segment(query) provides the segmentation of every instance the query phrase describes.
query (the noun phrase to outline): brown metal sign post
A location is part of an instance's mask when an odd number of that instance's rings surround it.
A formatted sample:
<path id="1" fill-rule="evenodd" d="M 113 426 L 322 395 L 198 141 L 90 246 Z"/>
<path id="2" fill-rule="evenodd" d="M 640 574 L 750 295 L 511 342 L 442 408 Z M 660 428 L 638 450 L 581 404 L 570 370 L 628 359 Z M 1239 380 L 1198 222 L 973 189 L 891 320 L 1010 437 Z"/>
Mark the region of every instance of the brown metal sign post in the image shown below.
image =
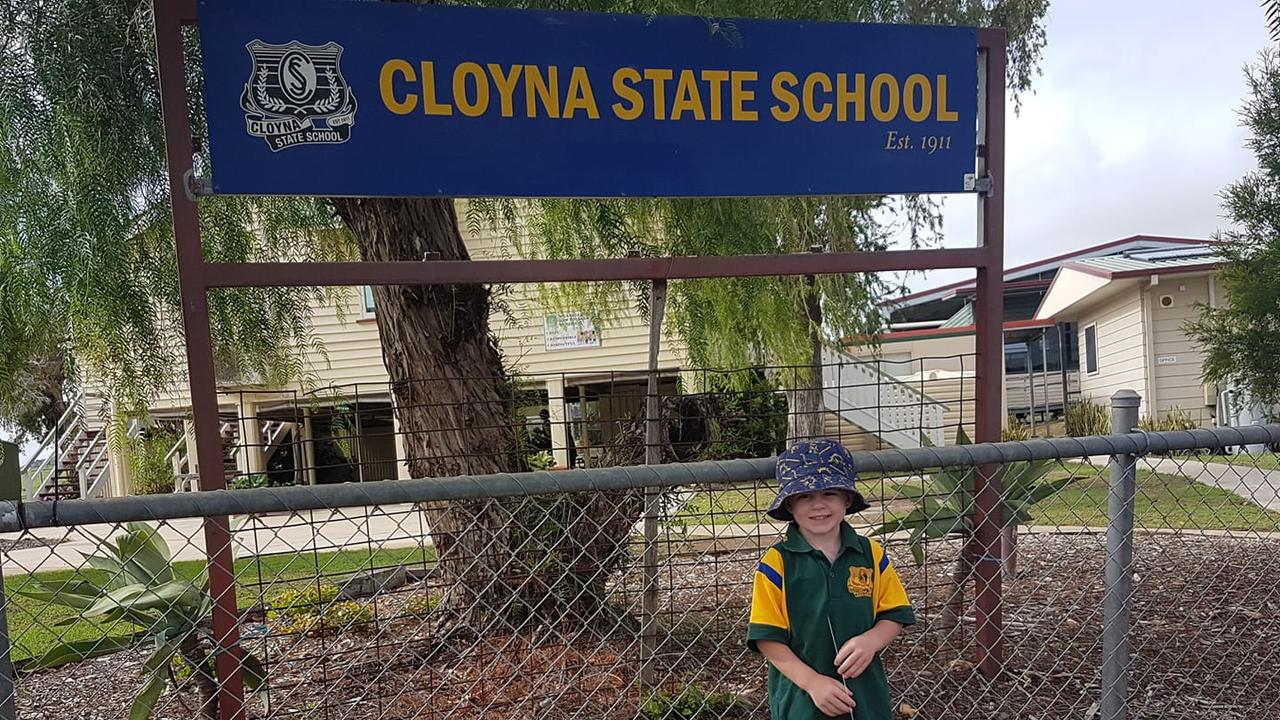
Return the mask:
<path id="1" fill-rule="evenodd" d="M 194 150 L 189 120 L 182 32 L 198 22 L 196 0 L 154 0 L 157 49 L 172 204 L 201 491 L 226 489 L 207 297 L 214 288 L 257 286 L 332 286 L 633 280 L 663 281 L 677 279 L 747 276 L 791 276 L 972 267 L 976 270 L 976 441 L 999 441 L 1003 422 L 1003 349 L 1002 344 L 1005 31 L 987 28 L 977 31 L 980 56 L 978 121 L 979 159 L 973 187 L 979 194 L 979 242 L 976 248 L 763 256 L 641 258 L 594 260 L 233 264 L 204 262 L 196 202 L 200 183 L 192 176 Z M 238 614 L 228 517 L 218 517 L 204 523 L 217 655 L 220 716 L 225 720 L 244 718 L 244 686 L 238 646 Z M 978 474 L 975 549 L 980 559 L 977 576 L 977 666 L 990 678 L 1002 668 L 999 553 L 1000 487 L 998 468 L 991 465 Z"/>
<path id="2" fill-rule="evenodd" d="M 193 145 L 188 114 L 185 60 L 183 50 L 183 26 L 196 24 L 196 0 L 156 0 L 154 7 L 157 51 L 172 207 L 193 415 L 196 433 L 200 491 L 226 489 L 226 482 L 222 451 L 204 263 L 197 208 L 192 191 Z M 241 720 L 244 716 L 244 689 L 239 650 L 239 625 L 229 517 L 206 518 L 204 525 L 210 593 L 214 603 L 212 621 L 217 650 L 215 666 L 218 680 L 218 700 L 221 717 L 227 720 Z"/>
<path id="3" fill-rule="evenodd" d="M 975 313 L 976 397 L 975 436 L 976 442 L 1000 442 L 1004 423 L 1003 274 L 1005 160 L 1005 105 L 1006 33 L 1002 30 L 979 30 L 980 71 L 979 76 L 979 150 L 977 178 L 987 186 L 978 197 L 978 244 L 987 261 L 977 268 Z M 1002 638 L 1002 574 L 1001 519 L 1002 469 L 997 465 L 980 466 L 975 477 L 975 531 L 969 542 L 977 543 L 972 556 L 978 558 L 975 594 L 977 649 L 976 665 L 986 677 L 996 677 L 1003 669 Z"/>

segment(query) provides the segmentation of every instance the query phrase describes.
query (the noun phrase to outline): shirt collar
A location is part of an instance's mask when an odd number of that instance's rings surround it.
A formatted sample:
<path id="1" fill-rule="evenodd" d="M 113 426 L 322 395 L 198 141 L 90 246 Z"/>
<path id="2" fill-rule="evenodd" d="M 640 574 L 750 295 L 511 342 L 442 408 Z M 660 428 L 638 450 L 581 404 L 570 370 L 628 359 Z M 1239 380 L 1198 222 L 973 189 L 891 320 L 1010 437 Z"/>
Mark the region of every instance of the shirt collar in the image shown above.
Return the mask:
<path id="1" fill-rule="evenodd" d="M 781 543 L 781 547 L 789 551 L 797 553 L 811 553 L 815 550 L 801 533 L 797 523 L 792 521 L 788 526 L 786 539 Z M 840 523 L 842 551 L 851 549 L 856 553 L 861 554 L 863 546 L 856 532 L 845 520 Z"/>

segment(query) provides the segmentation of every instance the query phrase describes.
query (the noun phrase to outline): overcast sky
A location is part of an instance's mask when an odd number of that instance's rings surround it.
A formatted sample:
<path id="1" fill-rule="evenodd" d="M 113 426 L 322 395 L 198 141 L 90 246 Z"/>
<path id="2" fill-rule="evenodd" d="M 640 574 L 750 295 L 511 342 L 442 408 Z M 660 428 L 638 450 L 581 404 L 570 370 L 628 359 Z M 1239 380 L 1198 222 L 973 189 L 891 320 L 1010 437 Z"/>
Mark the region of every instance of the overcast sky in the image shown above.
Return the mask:
<path id="1" fill-rule="evenodd" d="M 1252 155 L 1242 146 L 1246 137 L 1237 112 L 1246 94 L 1243 70 L 1269 42 L 1263 11 L 1257 0 L 1188 1 L 1148 0 L 1053 0 L 1048 22 L 1048 44 L 1033 93 L 1023 96 L 1020 115 L 1009 114 L 1007 141 L 1006 267 L 1135 234 L 1206 237 L 1225 224 L 1217 193 L 1255 165 Z M 973 245 L 975 236 L 975 204 L 970 198 L 948 198 L 944 227 L 948 246 Z M 910 279 L 915 289 L 972 276 L 971 272 L 947 271 Z"/>

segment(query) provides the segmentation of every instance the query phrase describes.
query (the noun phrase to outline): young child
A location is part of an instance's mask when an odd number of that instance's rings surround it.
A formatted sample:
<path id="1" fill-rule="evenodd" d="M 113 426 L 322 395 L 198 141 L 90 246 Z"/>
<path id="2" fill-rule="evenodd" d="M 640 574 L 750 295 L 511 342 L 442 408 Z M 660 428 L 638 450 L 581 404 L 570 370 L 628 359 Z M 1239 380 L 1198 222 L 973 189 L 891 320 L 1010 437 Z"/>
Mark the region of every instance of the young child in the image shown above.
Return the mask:
<path id="1" fill-rule="evenodd" d="M 827 716 L 874 720 L 892 720 L 888 683 L 878 654 L 896 638 L 903 626 L 914 623 L 914 614 L 899 578 L 881 544 L 858 535 L 844 520 L 846 514 L 864 510 L 869 506 L 854 486 L 856 474 L 852 457 L 839 443 L 829 440 L 799 442 L 778 458 L 776 474 L 781 489 L 767 514 L 790 523 L 785 540 L 771 547 L 764 555 L 755 574 L 747 646 L 763 654 L 769 662 L 768 690 L 772 720 L 810 720 Z"/>

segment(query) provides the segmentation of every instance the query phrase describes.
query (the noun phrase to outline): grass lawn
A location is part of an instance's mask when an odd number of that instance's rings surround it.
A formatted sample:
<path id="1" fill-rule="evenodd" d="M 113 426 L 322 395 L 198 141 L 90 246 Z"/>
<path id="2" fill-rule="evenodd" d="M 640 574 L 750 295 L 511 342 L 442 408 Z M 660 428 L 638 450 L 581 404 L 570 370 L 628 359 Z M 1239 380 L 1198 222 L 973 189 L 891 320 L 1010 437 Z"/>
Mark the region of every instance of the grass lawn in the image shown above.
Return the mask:
<path id="1" fill-rule="evenodd" d="M 238 606 L 243 609 L 258 604 L 291 587 L 311 582 L 321 574 L 331 583 L 342 577 L 362 570 L 420 564 L 433 559 L 434 550 L 410 547 L 401 549 L 381 550 L 360 549 L 319 553 L 293 553 L 239 559 L 234 563 L 238 582 Z M 23 589 L 31 585 L 32 578 L 46 582 L 70 580 L 77 574 L 73 569 L 7 576 L 4 580 L 9 603 L 7 607 L 13 658 L 17 661 L 44 653 L 61 641 L 85 640 L 104 636 L 127 636 L 138 630 L 133 626 L 120 623 L 112 624 L 81 620 L 67 626 L 53 627 L 53 623 L 76 615 L 75 610 L 18 594 Z M 194 579 L 205 569 L 204 561 L 195 560 L 175 562 L 175 570 L 180 576 Z M 81 576 L 94 582 L 104 582 L 109 578 L 105 572 L 86 569 Z"/>
<path id="2" fill-rule="evenodd" d="M 1196 461 L 1251 467 L 1255 467 L 1262 470 L 1280 470 L 1280 456 L 1276 453 L 1267 451 L 1256 455 L 1243 454 L 1225 455 L 1203 455 L 1198 457 Z"/>
<path id="3" fill-rule="evenodd" d="M 706 527 L 736 524 L 752 525 L 769 520 L 764 513 L 775 498 L 777 490 L 772 484 L 746 483 L 735 487 L 712 491 L 700 490 L 688 499 L 672 519 L 673 524 L 688 527 Z M 884 479 L 876 475 L 863 475 L 859 480 L 862 494 L 870 501 L 895 498 L 899 488 L 912 482 L 904 478 Z"/>
<path id="4" fill-rule="evenodd" d="M 1186 529 L 1280 531 L 1280 513 L 1268 510 L 1229 491 L 1196 482 L 1182 475 L 1157 473 L 1139 469 L 1135 513 L 1136 527 L 1148 529 Z M 1108 477 L 1104 469 L 1099 469 L 1030 509 L 1036 525 L 1080 525 L 1092 527 L 1105 527 L 1107 519 Z"/>
<path id="5" fill-rule="evenodd" d="M 1198 483 L 1177 474 L 1158 474 L 1139 468 L 1138 495 L 1135 502 L 1136 524 L 1140 528 L 1280 531 L 1280 513 L 1269 511 L 1228 491 Z M 1104 465 L 1067 463 L 1050 473 L 1046 479 L 1056 479 L 1071 475 L 1077 478 L 1075 482 L 1032 508 L 1033 525 L 1106 527 L 1109 469 Z M 699 491 L 677 513 L 673 522 L 688 527 L 758 523 L 774 497 L 775 489 L 766 485 L 746 484 L 737 488 L 712 492 Z M 869 500 L 891 500 L 898 496 L 918 496 L 925 481 L 917 477 L 892 480 L 869 478 L 864 490 Z"/>

